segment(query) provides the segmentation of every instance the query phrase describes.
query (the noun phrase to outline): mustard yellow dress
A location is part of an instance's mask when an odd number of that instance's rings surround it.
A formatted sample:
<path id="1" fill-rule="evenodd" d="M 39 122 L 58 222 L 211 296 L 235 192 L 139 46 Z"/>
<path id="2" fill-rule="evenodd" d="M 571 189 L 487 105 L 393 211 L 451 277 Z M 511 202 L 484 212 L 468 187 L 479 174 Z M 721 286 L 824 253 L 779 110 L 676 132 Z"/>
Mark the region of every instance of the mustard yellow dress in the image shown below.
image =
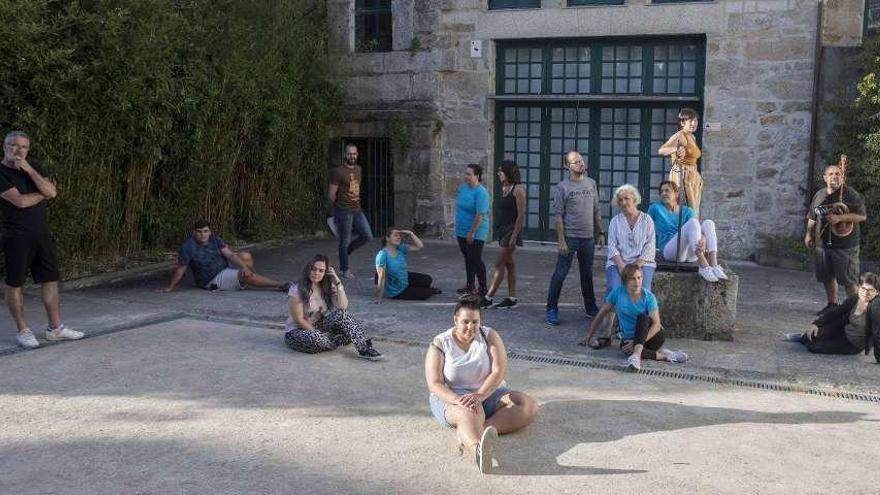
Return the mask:
<path id="1" fill-rule="evenodd" d="M 679 162 L 681 169 L 684 173 L 684 186 L 687 203 L 694 211 L 697 216 L 699 216 L 699 212 L 703 187 L 703 180 L 697 168 L 697 162 L 700 158 L 702 153 L 695 140 L 694 136 L 690 133 L 682 132 L 686 142 L 685 149 L 685 156 Z M 669 173 L 668 180 L 677 184 L 681 184 L 678 170 L 674 166 Z"/>

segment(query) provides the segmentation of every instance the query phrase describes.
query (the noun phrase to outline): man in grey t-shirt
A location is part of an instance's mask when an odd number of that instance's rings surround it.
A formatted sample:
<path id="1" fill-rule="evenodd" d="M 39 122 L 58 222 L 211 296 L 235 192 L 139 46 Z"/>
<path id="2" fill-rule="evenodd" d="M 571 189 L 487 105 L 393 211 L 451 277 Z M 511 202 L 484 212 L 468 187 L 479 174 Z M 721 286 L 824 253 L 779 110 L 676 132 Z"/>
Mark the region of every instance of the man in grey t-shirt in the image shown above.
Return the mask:
<path id="1" fill-rule="evenodd" d="M 598 312 L 592 279 L 592 269 L 595 245 L 603 245 L 605 241 L 605 232 L 599 212 L 598 193 L 596 182 L 586 175 L 586 165 L 582 156 L 576 151 L 569 151 L 565 157 L 565 165 L 569 172 L 569 177 L 561 182 L 554 188 L 552 211 L 555 217 L 558 242 L 558 256 L 556 266 L 550 284 L 547 301 L 547 325 L 559 325 L 558 302 L 564 281 L 570 269 L 573 257 L 577 254 L 580 276 L 580 280 L 585 312 L 590 317 L 595 316 Z"/>

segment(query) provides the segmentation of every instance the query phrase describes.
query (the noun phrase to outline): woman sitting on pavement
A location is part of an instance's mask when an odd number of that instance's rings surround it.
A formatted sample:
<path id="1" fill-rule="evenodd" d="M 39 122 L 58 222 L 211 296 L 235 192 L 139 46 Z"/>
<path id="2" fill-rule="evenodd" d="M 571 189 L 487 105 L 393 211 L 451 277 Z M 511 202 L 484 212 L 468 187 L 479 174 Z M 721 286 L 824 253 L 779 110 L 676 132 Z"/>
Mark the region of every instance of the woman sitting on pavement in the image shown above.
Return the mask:
<path id="1" fill-rule="evenodd" d="M 718 261 L 718 247 L 715 225 L 712 220 L 705 220 L 700 224 L 693 210 L 688 206 L 680 207 L 679 202 L 679 186 L 672 181 L 662 181 L 659 187 L 661 201 L 652 203 L 647 212 L 654 221 L 657 238 L 656 245 L 665 260 L 675 260 L 678 246 L 678 233 L 679 209 L 684 208 L 681 212 L 681 242 L 678 262 L 698 262 L 699 266 L 698 274 L 706 281 L 715 282 L 728 278 Z"/>
<path id="2" fill-rule="evenodd" d="M 289 316 L 286 325 L 285 344 L 293 350 L 306 353 L 318 353 L 332 350 L 339 346 L 353 343 L 360 357 L 371 360 L 379 360 L 383 356 L 373 348 L 371 341 L 365 337 L 362 323 L 350 316 L 347 311 L 348 303 L 345 291 L 340 279 L 331 266 L 327 257 L 319 254 L 314 257 L 305 267 L 301 278 L 298 283 L 291 286 L 288 292 Z"/>
<path id="3" fill-rule="evenodd" d="M 480 471 L 487 474 L 491 469 L 492 452 L 497 435 L 516 431 L 530 424 L 536 416 L 537 402 L 523 392 L 512 391 L 505 381 L 507 356 L 504 344 L 499 334 L 491 328 L 481 326 L 480 296 L 464 296 L 456 305 L 453 314 L 453 327 L 435 337 L 426 354 L 425 363 L 426 382 L 430 391 L 429 401 L 434 418 L 443 425 L 456 428 L 461 446 L 473 454 Z"/>
<path id="4" fill-rule="evenodd" d="M 627 361 L 627 369 L 631 371 L 641 370 L 641 359 L 650 359 L 680 363 L 686 362 L 688 358 L 687 354 L 681 351 L 672 351 L 662 347 L 665 341 L 665 336 L 660 323 L 659 310 L 656 298 L 651 292 L 643 288 L 642 268 L 635 264 L 630 264 L 625 266 L 621 272 L 623 283 L 608 294 L 605 303 L 592 321 L 585 340 L 589 341 L 593 339 L 594 329 L 600 328 L 604 318 L 614 312 L 618 319 L 621 332 L 621 350 L 630 356 Z"/>
<path id="5" fill-rule="evenodd" d="M 438 289 L 432 288 L 432 277 L 426 274 L 407 271 L 407 253 L 418 251 L 424 247 L 423 243 L 412 231 L 389 228 L 381 240 L 382 248 L 377 254 L 375 259 L 376 275 L 376 284 L 375 303 L 381 303 L 383 297 L 406 300 L 425 300 L 436 294 L 442 293 Z M 403 243 L 404 234 L 412 240 L 412 246 Z"/>
<path id="6" fill-rule="evenodd" d="M 863 351 L 867 354 L 873 345 L 875 359 L 880 363 L 880 350 L 876 345 L 880 338 L 880 300 L 876 299 L 880 285 L 880 276 L 867 272 L 860 275 L 860 283 L 857 295 L 851 296 L 841 304 L 820 315 L 813 323 L 815 327 L 805 332 L 786 334 L 786 340 L 802 343 L 811 353 L 853 355 Z"/>

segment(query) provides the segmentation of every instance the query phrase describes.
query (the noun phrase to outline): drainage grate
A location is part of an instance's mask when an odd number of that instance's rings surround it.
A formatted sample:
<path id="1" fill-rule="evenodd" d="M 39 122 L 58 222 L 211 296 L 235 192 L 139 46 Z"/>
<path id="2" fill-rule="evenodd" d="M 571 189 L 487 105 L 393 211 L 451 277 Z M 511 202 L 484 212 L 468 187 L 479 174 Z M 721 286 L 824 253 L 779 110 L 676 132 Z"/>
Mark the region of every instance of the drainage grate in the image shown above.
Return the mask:
<path id="1" fill-rule="evenodd" d="M 876 403 L 880 403 L 880 396 L 872 394 L 843 391 L 827 390 L 790 384 L 743 379 L 730 378 L 714 375 L 659 369 L 644 369 L 636 374 L 659 377 L 678 379 L 772 391 L 800 393 L 824 397 Z M 624 370 L 625 366 L 599 361 L 589 361 L 567 358 L 536 355 L 510 351 L 508 355 L 509 359 L 568 366 L 618 371 Z"/>

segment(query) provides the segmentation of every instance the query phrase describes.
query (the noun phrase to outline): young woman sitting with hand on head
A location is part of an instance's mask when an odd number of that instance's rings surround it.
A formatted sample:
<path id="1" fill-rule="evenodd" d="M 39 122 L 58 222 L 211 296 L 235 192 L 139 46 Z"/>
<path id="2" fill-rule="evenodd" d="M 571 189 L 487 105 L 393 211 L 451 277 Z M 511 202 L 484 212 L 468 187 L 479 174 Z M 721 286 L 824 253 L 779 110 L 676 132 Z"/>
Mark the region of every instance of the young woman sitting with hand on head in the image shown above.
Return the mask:
<path id="1" fill-rule="evenodd" d="M 371 360 L 378 360 L 382 358 L 382 354 L 373 349 L 371 341 L 365 337 L 362 323 L 349 315 L 347 311 L 348 299 L 341 281 L 326 256 L 318 254 L 305 267 L 301 278 L 298 283 L 291 286 L 288 292 L 288 305 L 289 315 L 286 325 L 285 344 L 293 350 L 306 353 L 318 353 L 332 350 L 339 346 L 353 343 L 360 357 Z"/>
<path id="2" fill-rule="evenodd" d="M 376 283 L 375 303 L 381 303 L 383 297 L 406 300 L 425 300 L 436 294 L 442 293 L 439 289 L 433 288 L 431 276 L 421 273 L 408 271 L 407 260 L 407 253 L 416 252 L 424 247 L 423 243 L 412 231 L 389 228 L 381 240 L 382 248 L 375 257 Z M 408 236 L 412 241 L 412 246 L 403 243 L 404 236 Z"/>

